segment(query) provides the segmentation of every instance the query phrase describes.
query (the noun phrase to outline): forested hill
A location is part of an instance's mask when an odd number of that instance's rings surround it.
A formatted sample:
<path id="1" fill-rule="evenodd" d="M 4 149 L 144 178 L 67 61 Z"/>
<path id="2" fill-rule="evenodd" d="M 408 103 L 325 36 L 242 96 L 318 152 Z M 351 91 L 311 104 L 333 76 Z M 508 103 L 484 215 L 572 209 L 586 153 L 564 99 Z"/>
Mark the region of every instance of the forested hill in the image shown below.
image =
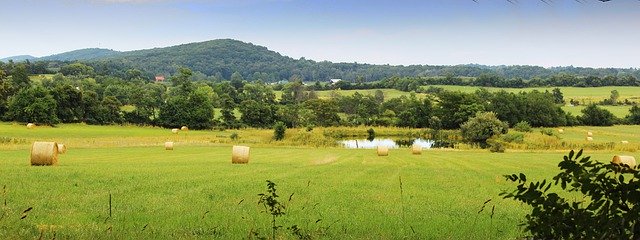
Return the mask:
<path id="1" fill-rule="evenodd" d="M 50 61 L 74 61 L 91 60 L 102 59 L 106 57 L 113 56 L 120 54 L 120 52 L 108 49 L 92 48 L 88 48 L 86 49 L 82 49 L 48 56 L 39 58 L 35 60 Z"/>
<path id="2" fill-rule="evenodd" d="M 5 62 L 9 62 L 7 61 L 11 60 L 15 62 L 19 62 L 27 60 L 31 61 L 35 59 L 36 59 L 36 57 L 29 55 L 20 55 L 18 56 L 14 56 L 3 58 L 0 59 L 0 61 Z"/>
<path id="3" fill-rule="evenodd" d="M 591 76 L 598 77 L 628 75 L 640 78 L 640 69 L 634 69 L 563 67 L 551 68 L 545 68 L 537 66 L 487 66 L 474 64 L 450 66 L 416 65 L 406 66 L 378 65 L 355 63 L 334 63 L 326 61 L 318 62 L 302 58 L 294 59 L 280 54 L 265 47 L 230 39 L 219 39 L 203 42 L 192 43 L 175 46 L 125 52 L 121 52 L 105 49 L 83 49 L 36 59 L 37 60 L 68 61 L 82 61 L 92 66 L 98 73 L 123 76 L 126 71 L 134 68 L 142 70 L 149 76 L 157 74 L 173 75 L 179 67 L 188 67 L 201 76 L 214 77 L 218 79 L 230 79 L 233 73 L 239 72 L 245 80 L 255 80 L 260 79 L 266 82 L 273 82 L 289 79 L 296 75 L 300 76 L 304 81 L 326 81 L 332 78 L 340 78 L 345 80 L 366 82 L 379 80 L 394 76 L 406 77 L 437 76 L 477 77 L 483 74 L 495 75 L 508 79 L 523 78 L 521 79 L 546 78 L 561 73 L 565 73 L 578 76 Z"/>

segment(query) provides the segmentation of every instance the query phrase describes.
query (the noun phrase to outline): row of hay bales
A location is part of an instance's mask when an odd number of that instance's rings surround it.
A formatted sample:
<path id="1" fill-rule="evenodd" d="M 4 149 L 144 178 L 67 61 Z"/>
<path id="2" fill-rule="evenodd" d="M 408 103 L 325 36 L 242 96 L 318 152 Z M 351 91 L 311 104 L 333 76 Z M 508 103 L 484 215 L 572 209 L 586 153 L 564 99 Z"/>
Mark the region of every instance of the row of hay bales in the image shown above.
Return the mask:
<path id="1" fill-rule="evenodd" d="M 587 141 L 591 141 L 595 140 L 593 138 L 594 135 L 592 131 L 587 131 L 586 136 L 585 140 L 586 139 Z M 564 129 L 557 129 L 558 133 L 564 133 Z M 629 142 L 625 140 L 622 140 L 621 143 L 624 144 L 628 144 Z"/>
<path id="2" fill-rule="evenodd" d="M 189 128 L 187 126 L 183 126 L 179 129 L 180 128 L 175 128 L 171 129 L 171 131 L 173 134 L 177 134 L 181 131 L 189 131 Z"/>
<path id="3" fill-rule="evenodd" d="M 33 142 L 30 153 L 30 161 L 31 165 L 37 166 L 41 166 L 56 165 L 58 162 L 58 155 L 67 153 L 67 147 L 63 144 L 59 144 L 55 142 Z"/>
<path id="4" fill-rule="evenodd" d="M 389 148 L 386 146 L 378 146 L 376 150 L 377 155 L 380 156 L 388 156 L 389 154 Z M 420 155 L 422 152 L 422 146 L 418 145 L 412 145 L 411 149 L 411 153 L 415 155 Z"/>

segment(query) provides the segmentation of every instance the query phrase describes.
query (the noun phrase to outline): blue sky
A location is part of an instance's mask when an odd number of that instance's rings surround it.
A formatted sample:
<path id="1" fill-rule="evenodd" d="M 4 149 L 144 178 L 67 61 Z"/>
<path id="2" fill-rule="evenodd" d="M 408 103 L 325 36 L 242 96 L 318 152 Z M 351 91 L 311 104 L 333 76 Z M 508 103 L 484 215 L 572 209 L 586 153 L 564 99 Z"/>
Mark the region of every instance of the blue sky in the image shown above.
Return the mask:
<path id="1" fill-rule="evenodd" d="M 296 58 L 302 57 L 319 61 L 348 62 L 401 65 L 419 64 L 448 65 L 473 63 L 491 65 L 516 65 L 610 67 L 640 67 L 640 0 L 613 0 L 607 3 L 601 3 L 595 0 L 549 0 L 545 3 L 535 0 L 478 0 L 422 0 L 308 0 L 36 0 L 0 0 L 0 57 L 26 54 L 42 56 L 83 48 L 99 47 L 122 51 L 152 48 L 223 38 L 231 38 L 264 46 L 285 55 Z"/>

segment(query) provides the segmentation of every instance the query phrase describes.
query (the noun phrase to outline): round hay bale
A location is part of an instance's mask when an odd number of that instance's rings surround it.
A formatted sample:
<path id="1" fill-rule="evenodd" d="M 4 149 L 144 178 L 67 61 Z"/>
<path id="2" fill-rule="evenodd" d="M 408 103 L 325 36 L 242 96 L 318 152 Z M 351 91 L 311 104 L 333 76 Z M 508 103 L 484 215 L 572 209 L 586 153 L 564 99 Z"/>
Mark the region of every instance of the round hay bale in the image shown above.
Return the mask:
<path id="1" fill-rule="evenodd" d="M 60 154 L 65 154 L 67 152 L 67 148 L 65 144 L 57 144 L 58 152 Z"/>
<path id="2" fill-rule="evenodd" d="M 180 130 L 183 131 L 187 131 L 190 129 L 186 126 L 182 126 Z"/>
<path id="3" fill-rule="evenodd" d="M 174 142 L 165 142 L 164 147 L 165 145 L 165 150 L 173 150 L 174 146 Z"/>
<path id="4" fill-rule="evenodd" d="M 593 133 L 590 131 L 588 132 L 587 133 L 588 138 L 589 137 L 593 137 Z"/>
<path id="5" fill-rule="evenodd" d="M 378 146 L 377 149 L 377 155 L 380 156 L 388 156 L 389 152 L 389 150 L 387 146 Z"/>
<path id="6" fill-rule="evenodd" d="M 28 129 L 32 129 L 35 128 L 36 125 L 33 123 L 29 123 L 26 125 Z"/>
<path id="7" fill-rule="evenodd" d="M 249 162 L 250 154 L 250 147 L 244 146 L 233 146 L 232 151 L 232 163 L 235 164 L 246 164 Z"/>
<path id="8" fill-rule="evenodd" d="M 562 129 L 558 129 L 559 134 L 560 133 L 564 133 L 564 130 Z"/>
<path id="9" fill-rule="evenodd" d="M 420 155 L 422 152 L 422 146 L 415 144 L 413 144 L 411 150 L 412 154 L 416 155 Z"/>
<path id="10" fill-rule="evenodd" d="M 615 164 L 627 165 L 628 166 L 633 169 L 636 165 L 636 161 L 634 157 L 632 156 L 621 156 L 615 155 L 617 156 L 614 156 L 611 162 Z"/>
<path id="11" fill-rule="evenodd" d="M 170 131 L 174 134 L 178 134 L 179 130 L 178 128 L 175 128 Z"/>
<path id="12" fill-rule="evenodd" d="M 628 144 L 629 142 L 630 141 L 622 140 L 621 143 L 624 144 Z"/>
<path id="13" fill-rule="evenodd" d="M 30 154 L 30 159 L 31 165 L 56 165 L 58 162 L 58 144 L 54 142 L 33 142 Z"/>
<path id="14" fill-rule="evenodd" d="M 586 140 L 589 141 L 593 141 L 593 138 L 591 137 L 587 137 Z"/>

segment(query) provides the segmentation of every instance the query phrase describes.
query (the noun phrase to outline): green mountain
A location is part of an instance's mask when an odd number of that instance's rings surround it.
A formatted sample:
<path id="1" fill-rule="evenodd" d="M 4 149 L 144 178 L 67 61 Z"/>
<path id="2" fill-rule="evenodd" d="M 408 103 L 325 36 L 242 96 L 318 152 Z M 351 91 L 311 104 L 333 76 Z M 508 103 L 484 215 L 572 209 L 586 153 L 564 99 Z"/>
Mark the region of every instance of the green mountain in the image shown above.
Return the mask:
<path id="1" fill-rule="evenodd" d="M 17 56 L 13 56 L 0 59 L 1 62 L 7 62 L 10 60 L 14 61 L 15 62 L 21 62 L 27 60 L 32 61 L 36 59 L 36 57 L 29 55 L 21 55 Z"/>
<path id="2" fill-rule="evenodd" d="M 156 74 L 173 75 L 179 67 L 188 67 L 199 75 L 214 76 L 220 79 L 230 79 L 233 73 L 238 72 L 247 80 L 261 80 L 265 82 L 274 82 L 298 76 L 307 81 L 326 81 L 335 77 L 350 81 L 375 81 L 394 76 L 404 77 L 443 76 L 478 77 L 483 75 L 496 76 L 508 79 L 523 79 L 546 78 L 561 73 L 565 73 L 580 76 L 593 76 L 597 77 L 630 75 L 640 79 L 640 69 L 601 68 L 563 67 L 545 68 L 537 66 L 490 66 L 471 64 L 450 66 L 426 65 L 378 65 L 355 63 L 334 63 L 326 61 L 318 62 L 302 58 L 296 59 L 282 55 L 265 47 L 231 39 L 219 39 L 210 41 L 191 43 L 168 47 L 123 52 L 95 48 L 78 50 L 30 60 L 55 61 L 82 61 L 91 66 L 99 73 L 120 76 L 125 76 L 126 71 L 133 68 L 143 70 L 148 77 Z"/>
<path id="3" fill-rule="evenodd" d="M 297 75 L 306 81 L 326 81 L 333 78 L 339 78 L 347 80 L 361 79 L 365 81 L 371 81 L 393 76 L 419 76 L 428 73 L 436 75 L 441 66 L 427 66 L 423 65 L 405 66 L 377 65 L 350 63 L 334 63 L 326 61 L 320 62 L 304 59 L 294 59 L 280 54 L 265 47 L 231 39 L 219 39 L 203 42 L 192 43 L 168 47 L 132 51 L 94 60 L 89 62 L 97 71 L 108 74 L 119 74 L 113 69 L 134 68 L 143 70 L 149 73 L 170 75 L 176 72 L 179 67 L 186 67 L 208 76 L 214 76 L 218 78 L 229 79 L 233 73 L 238 72 L 247 80 L 261 80 L 267 82 L 274 82 L 290 78 Z M 120 74 L 124 71 L 120 70 Z"/>
<path id="4" fill-rule="evenodd" d="M 93 60 L 113 56 L 120 54 L 120 52 L 108 49 L 92 48 L 88 48 L 86 49 L 82 49 L 48 56 L 39 58 L 36 60 L 49 61 L 72 61 Z"/>

